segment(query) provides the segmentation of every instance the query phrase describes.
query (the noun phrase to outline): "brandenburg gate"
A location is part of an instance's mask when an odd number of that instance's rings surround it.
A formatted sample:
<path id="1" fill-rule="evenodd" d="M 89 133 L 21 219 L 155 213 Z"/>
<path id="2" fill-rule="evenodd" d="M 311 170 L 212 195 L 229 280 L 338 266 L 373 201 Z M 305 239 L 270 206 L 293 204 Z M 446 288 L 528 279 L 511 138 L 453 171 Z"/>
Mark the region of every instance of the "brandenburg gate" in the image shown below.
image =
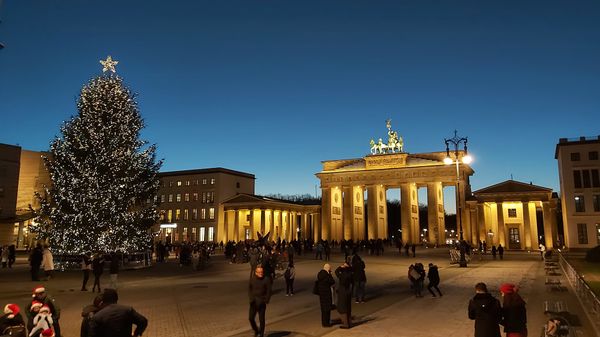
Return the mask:
<path id="1" fill-rule="evenodd" d="M 476 225 L 472 226 L 466 205 L 467 196 L 471 195 L 469 177 L 475 172 L 466 164 L 460 163 L 458 177 L 455 165 L 445 165 L 443 161 L 447 152 L 439 152 L 412 154 L 404 151 L 403 139 L 395 131 L 391 130 L 391 121 L 387 120 L 388 142 L 371 140 L 371 153 L 363 158 L 323 161 L 323 170 L 317 174 L 322 191 L 322 217 L 319 230 L 322 239 L 333 240 L 354 240 L 388 238 L 386 193 L 388 189 L 400 188 L 402 241 L 412 243 L 420 243 L 418 187 L 427 187 L 428 224 L 427 239 L 430 243 L 445 244 L 445 231 L 443 190 L 444 186 L 455 186 L 459 181 L 460 206 L 464 239 L 469 242 L 478 237 Z M 367 197 L 365 211 L 365 190 Z"/>

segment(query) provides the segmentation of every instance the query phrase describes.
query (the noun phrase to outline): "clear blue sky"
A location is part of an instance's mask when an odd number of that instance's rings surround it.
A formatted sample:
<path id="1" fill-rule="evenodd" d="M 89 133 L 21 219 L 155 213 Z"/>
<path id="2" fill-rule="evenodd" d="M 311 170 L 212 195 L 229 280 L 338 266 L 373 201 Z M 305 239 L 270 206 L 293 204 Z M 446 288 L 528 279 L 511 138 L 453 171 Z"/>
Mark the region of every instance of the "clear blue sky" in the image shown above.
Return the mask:
<path id="1" fill-rule="evenodd" d="M 163 171 L 220 166 L 256 174 L 256 193 L 313 194 L 322 160 L 362 157 L 369 152 L 369 139 L 386 136 L 385 119 L 392 118 L 392 125 L 404 139 L 407 153 L 444 151 L 443 138 L 452 136 L 454 128 L 469 139 L 475 173 L 471 182 L 474 190 L 513 178 L 559 190 L 554 148 L 559 138 L 600 135 L 600 1 L 283 1 L 137 1 L 5 0 L 0 11 L 0 39 L 7 47 L 0 51 L 0 100 L 1 128 L 0 143 L 19 144 L 27 149 L 45 150 L 62 122 L 76 113 L 75 100 L 82 85 L 102 71 L 98 60 L 109 55 L 120 62 L 116 70 L 139 96 L 138 100 L 147 125 L 142 137 L 158 145 L 160 157 L 165 159 Z"/>

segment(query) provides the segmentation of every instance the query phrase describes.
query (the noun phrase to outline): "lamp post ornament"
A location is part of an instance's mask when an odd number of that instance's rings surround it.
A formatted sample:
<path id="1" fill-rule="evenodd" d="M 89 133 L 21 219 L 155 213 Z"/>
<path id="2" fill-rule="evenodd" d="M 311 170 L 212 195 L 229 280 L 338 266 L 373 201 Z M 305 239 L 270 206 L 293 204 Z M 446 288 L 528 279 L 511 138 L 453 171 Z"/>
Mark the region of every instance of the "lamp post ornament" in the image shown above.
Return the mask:
<path id="1" fill-rule="evenodd" d="M 467 144 L 468 140 L 467 137 L 459 137 L 455 129 L 453 138 L 445 139 L 444 140 L 446 147 L 446 157 L 443 162 L 448 165 L 455 164 L 456 168 L 456 201 L 457 205 L 456 207 L 457 225 L 459 226 L 460 254 L 459 267 L 467 267 L 467 262 L 465 256 L 467 245 L 466 241 L 464 240 L 462 222 L 462 204 L 460 200 L 460 182 L 459 159 L 459 145 L 463 142 L 464 150 L 464 154 L 462 158 L 462 163 L 468 164 L 471 160 L 471 159 L 467 152 Z M 454 161 L 450 156 L 450 144 L 454 145 Z"/>

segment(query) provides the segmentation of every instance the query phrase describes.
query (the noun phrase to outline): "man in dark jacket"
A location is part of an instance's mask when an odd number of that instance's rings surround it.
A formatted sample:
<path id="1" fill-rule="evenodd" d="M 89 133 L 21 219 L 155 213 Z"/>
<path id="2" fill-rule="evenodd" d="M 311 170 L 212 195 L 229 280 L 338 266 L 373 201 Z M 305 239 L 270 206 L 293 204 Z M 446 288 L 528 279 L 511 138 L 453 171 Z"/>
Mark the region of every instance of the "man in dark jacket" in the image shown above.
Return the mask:
<path id="1" fill-rule="evenodd" d="M 271 294 L 271 280 L 269 277 L 265 277 L 263 268 L 259 265 L 255 270 L 254 275 L 250 278 L 248 294 L 250 303 L 249 312 L 249 319 L 251 326 L 255 333 L 255 336 L 260 337 L 264 337 L 266 306 L 270 300 Z M 255 320 L 257 312 L 259 315 L 259 321 L 260 327 L 257 326 Z"/>
<path id="2" fill-rule="evenodd" d="M 103 308 L 96 313 L 91 319 L 89 323 L 89 337 L 137 337 L 141 336 L 147 326 L 148 322 L 146 318 L 137 312 L 131 307 L 117 304 L 118 298 L 117 290 L 112 289 L 105 289 L 102 295 L 102 304 Z M 131 333 L 133 325 L 137 325 L 135 331 Z"/>
<path id="3" fill-rule="evenodd" d="M 502 318 L 502 311 L 499 300 L 488 293 L 486 283 L 478 283 L 475 287 L 476 295 L 470 300 L 468 310 L 468 316 L 471 320 L 475 320 L 475 337 L 501 337 L 500 332 L 499 324 Z"/>
<path id="4" fill-rule="evenodd" d="M 29 258 L 30 265 L 31 269 L 30 271 L 31 273 L 31 277 L 32 281 L 39 281 L 39 272 L 43 257 L 43 252 L 42 247 L 40 243 L 37 243 L 35 248 L 33 249 Z"/>
<path id="5" fill-rule="evenodd" d="M 366 276 L 365 267 L 365 263 L 358 254 L 354 254 L 352 258 L 352 262 L 351 263 L 353 272 L 354 292 L 355 299 L 355 303 L 364 303 L 365 289 L 365 285 L 367 280 Z"/>
<path id="6" fill-rule="evenodd" d="M 321 311 L 322 327 L 331 327 L 331 320 L 330 318 L 333 307 L 332 292 L 332 286 L 336 283 L 331 273 L 331 268 L 329 264 L 325 264 L 323 268 L 317 275 L 317 290 L 319 297 Z"/>
<path id="7" fill-rule="evenodd" d="M 337 291 L 338 297 L 337 310 L 340 315 L 342 323 L 340 327 L 348 329 L 351 328 L 351 309 L 352 295 L 353 275 L 352 268 L 346 263 L 345 263 L 336 269 L 335 273 L 338 278 L 338 286 Z"/>
<path id="8" fill-rule="evenodd" d="M 436 297 L 435 293 L 433 292 L 432 287 L 436 289 L 441 298 L 442 294 L 438 286 L 440 282 L 440 278 L 439 274 L 438 267 L 432 263 L 429 263 L 429 270 L 427 276 L 429 280 L 429 284 L 428 284 L 427 288 L 434 298 L 435 297 Z"/>

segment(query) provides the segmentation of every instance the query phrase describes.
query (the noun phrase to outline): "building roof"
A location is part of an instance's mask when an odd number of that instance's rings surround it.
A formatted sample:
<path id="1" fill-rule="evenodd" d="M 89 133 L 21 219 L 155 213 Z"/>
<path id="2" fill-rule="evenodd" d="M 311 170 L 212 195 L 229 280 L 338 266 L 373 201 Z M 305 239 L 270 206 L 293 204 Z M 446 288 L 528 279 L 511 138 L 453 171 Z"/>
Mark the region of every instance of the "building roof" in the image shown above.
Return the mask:
<path id="1" fill-rule="evenodd" d="M 563 146 L 578 145 L 600 143 L 600 134 L 599 136 L 593 137 L 585 137 L 585 136 L 577 138 L 570 139 L 566 138 L 560 138 L 555 150 L 555 159 L 558 159 L 558 155 L 559 147 Z"/>
<path id="2" fill-rule="evenodd" d="M 539 186 L 529 183 L 529 184 L 513 180 L 508 180 L 479 190 L 473 192 L 474 195 L 481 194 L 493 194 L 516 193 L 527 193 L 538 192 L 547 193 L 552 192 L 552 189 Z"/>
<path id="3" fill-rule="evenodd" d="M 158 176 L 162 178 L 163 177 L 181 176 L 192 175 L 204 174 L 219 173 L 234 175 L 252 179 L 256 179 L 254 175 L 249 173 L 227 169 L 220 167 L 215 168 L 195 169 L 187 170 L 173 171 L 163 172 L 159 172 Z"/>

